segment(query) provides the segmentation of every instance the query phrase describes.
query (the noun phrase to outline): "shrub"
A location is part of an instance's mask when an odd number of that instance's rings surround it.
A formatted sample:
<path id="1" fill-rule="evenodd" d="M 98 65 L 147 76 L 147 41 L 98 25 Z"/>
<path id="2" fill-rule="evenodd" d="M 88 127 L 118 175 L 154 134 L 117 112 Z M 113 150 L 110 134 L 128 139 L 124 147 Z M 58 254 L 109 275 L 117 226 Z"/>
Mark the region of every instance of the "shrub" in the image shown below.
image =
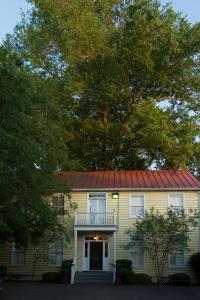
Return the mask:
<path id="1" fill-rule="evenodd" d="M 132 271 L 132 262 L 131 260 L 121 259 L 122 260 L 117 260 L 116 263 L 116 270 L 117 272 L 121 272 L 123 270 L 127 270 Z"/>
<path id="2" fill-rule="evenodd" d="M 48 273 L 44 273 L 42 276 L 42 281 L 45 283 L 60 283 L 61 281 L 61 274 L 56 272 L 46 272 Z"/>
<path id="3" fill-rule="evenodd" d="M 189 262 L 192 269 L 194 273 L 198 283 L 200 284 L 200 252 L 196 253 L 194 253 L 190 258 Z"/>
<path id="4" fill-rule="evenodd" d="M 169 284 L 174 285 L 185 286 L 189 286 L 191 282 L 190 276 L 188 274 L 182 273 L 176 273 L 169 276 Z"/>
<path id="5" fill-rule="evenodd" d="M 71 277 L 71 267 L 73 260 L 64 260 L 62 263 L 61 272 L 62 278 L 63 276 L 62 281 L 66 283 L 67 281 L 69 284 Z"/>
<path id="6" fill-rule="evenodd" d="M 136 273 L 138 274 L 134 274 L 134 284 L 136 284 L 147 285 L 152 283 L 152 280 L 150 276 L 144 273 Z"/>
<path id="7" fill-rule="evenodd" d="M 66 273 L 71 272 L 71 267 L 73 260 L 64 260 L 62 263 L 61 271 L 62 273 Z"/>
<path id="8" fill-rule="evenodd" d="M 121 283 L 124 284 L 133 284 L 134 282 L 134 272 L 131 271 L 126 269 L 122 269 L 120 273 L 121 273 Z"/>

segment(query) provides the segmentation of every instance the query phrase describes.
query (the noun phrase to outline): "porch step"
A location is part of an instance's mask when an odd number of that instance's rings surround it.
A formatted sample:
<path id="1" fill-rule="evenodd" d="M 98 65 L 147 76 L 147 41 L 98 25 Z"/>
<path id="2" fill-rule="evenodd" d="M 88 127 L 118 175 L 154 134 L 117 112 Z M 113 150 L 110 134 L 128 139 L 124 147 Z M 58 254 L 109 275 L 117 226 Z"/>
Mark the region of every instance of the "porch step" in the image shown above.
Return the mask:
<path id="1" fill-rule="evenodd" d="M 112 272 L 96 271 L 84 271 L 82 272 L 76 272 L 75 277 L 75 284 L 78 283 L 101 283 L 112 284 L 113 280 L 113 274 Z"/>

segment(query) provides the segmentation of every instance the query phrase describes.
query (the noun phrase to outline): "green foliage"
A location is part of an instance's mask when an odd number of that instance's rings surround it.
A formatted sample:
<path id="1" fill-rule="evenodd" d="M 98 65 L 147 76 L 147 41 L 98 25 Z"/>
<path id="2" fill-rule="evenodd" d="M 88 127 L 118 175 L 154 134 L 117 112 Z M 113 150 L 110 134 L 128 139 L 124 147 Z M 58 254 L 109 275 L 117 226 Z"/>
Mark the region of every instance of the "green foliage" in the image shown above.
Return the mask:
<path id="1" fill-rule="evenodd" d="M 122 269 L 124 268 L 120 269 L 120 279 L 122 284 L 137 284 L 146 285 L 151 284 L 151 277 L 148 275 L 144 273 L 135 273 L 131 270 L 127 268 Z"/>
<path id="2" fill-rule="evenodd" d="M 62 262 L 62 266 L 61 271 L 63 274 L 69 272 L 71 272 L 71 268 L 73 260 L 65 260 Z"/>
<path id="3" fill-rule="evenodd" d="M 123 270 L 132 271 L 132 262 L 131 260 L 123 259 L 119 259 L 117 260 L 116 261 L 116 271 L 119 272 Z"/>
<path id="4" fill-rule="evenodd" d="M 65 109 L 63 120 L 67 130 L 66 135 L 66 143 L 69 149 L 69 157 L 85 170 L 108 169 L 147 169 L 154 163 L 157 168 L 177 168 L 181 165 L 199 173 L 200 157 L 200 148 L 197 137 L 199 136 L 199 103 L 200 89 L 199 78 L 200 24 L 191 25 L 180 13 L 176 13 L 170 5 L 162 6 L 158 0 L 142 0 L 130 1 L 116 0 L 90 1 L 76 0 L 72 1 L 60 0 L 30 0 L 33 6 L 31 14 L 23 19 L 21 23 L 17 26 L 15 35 L 7 39 L 7 43 L 16 49 L 22 59 L 30 64 L 33 72 L 39 74 L 44 78 L 53 78 L 53 88 L 49 92 L 57 95 L 57 99 L 62 99 L 62 104 Z"/>
<path id="5" fill-rule="evenodd" d="M 196 253 L 193 253 L 195 254 L 191 255 L 189 262 L 192 269 L 196 277 L 198 284 L 200 284 L 200 252 Z"/>
<path id="6" fill-rule="evenodd" d="M 45 283 L 61 283 L 62 277 L 61 279 L 61 274 L 56 272 L 46 272 L 48 273 L 44 273 L 42 276 L 42 281 Z"/>
<path id="7" fill-rule="evenodd" d="M 155 274 L 158 282 L 160 282 L 168 259 L 168 255 L 179 247 L 184 250 L 190 250 L 188 244 L 189 244 L 191 231 L 198 226 L 199 213 L 191 210 L 187 212 L 183 210 L 179 210 L 175 211 L 168 209 L 166 213 L 162 215 L 159 211 L 155 211 L 153 207 L 149 212 L 146 210 L 144 217 L 136 220 L 136 222 L 131 229 L 127 233 L 131 236 L 131 240 L 126 247 L 130 248 L 138 241 L 143 241 L 143 246 L 147 253 L 154 266 Z"/>
<path id="8" fill-rule="evenodd" d="M 15 241 L 19 244 L 26 246 L 30 243 L 37 245 L 42 238 L 47 235 L 65 234 L 66 229 L 58 220 L 57 216 L 45 198 L 55 192 L 59 191 L 67 194 L 68 190 L 65 183 L 59 178 L 55 176 L 55 171 L 67 163 L 68 159 L 66 154 L 67 150 L 64 138 L 64 133 L 61 120 L 59 115 L 60 111 L 59 106 L 55 102 L 53 105 L 53 97 L 49 95 L 43 80 L 31 72 L 27 66 L 22 62 L 18 54 L 12 49 L 7 46 L 0 47 L 0 102 L 1 106 L 0 117 L 0 188 L 1 192 L 0 199 L 0 243 Z"/>
<path id="9" fill-rule="evenodd" d="M 124 284 L 133 284 L 134 282 L 134 276 L 135 276 L 132 270 L 124 269 L 122 269 L 121 272 L 121 283 Z"/>
<path id="10" fill-rule="evenodd" d="M 63 280 L 65 280 L 69 283 L 70 283 L 71 277 L 71 268 L 73 260 L 65 260 L 62 262 L 61 273 L 61 274 L 63 278 Z"/>
<path id="11" fill-rule="evenodd" d="M 133 283 L 136 284 L 143 285 L 147 285 L 152 283 L 151 277 L 148 275 L 144 273 L 134 273 L 133 279 L 134 279 Z"/>
<path id="12" fill-rule="evenodd" d="M 191 282 L 191 280 L 190 275 L 183 273 L 176 273 L 169 276 L 169 284 L 173 285 L 186 286 L 190 286 Z"/>

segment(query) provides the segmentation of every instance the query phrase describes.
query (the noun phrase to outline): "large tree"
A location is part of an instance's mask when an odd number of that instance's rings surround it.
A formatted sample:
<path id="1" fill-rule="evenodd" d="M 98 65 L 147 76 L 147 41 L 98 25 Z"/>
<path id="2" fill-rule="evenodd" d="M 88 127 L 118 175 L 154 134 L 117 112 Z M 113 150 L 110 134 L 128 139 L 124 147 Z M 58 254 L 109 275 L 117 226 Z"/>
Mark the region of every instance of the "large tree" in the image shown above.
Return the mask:
<path id="1" fill-rule="evenodd" d="M 66 138 L 66 142 L 69 147 L 69 154 L 71 158 L 81 161 L 83 169 L 122 169 L 149 168 L 153 162 L 157 168 L 177 168 L 181 165 L 189 168 L 193 171 L 199 171 L 200 149 L 198 141 L 199 131 L 199 99 L 200 87 L 199 78 L 200 24 L 191 25 L 181 14 L 175 12 L 170 5 L 162 6 L 155 0 L 114 0 L 90 1 L 78 0 L 71 1 L 61 0 L 30 0 L 33 6 L 31 14 L 23 20 L 16 30 L 15 36 L 11 40 L 12 44 L 18 51 L 23 59 L 31 65 L 33 70 L 50 77 L 57 77 L 65 86 L 67 77 L 71 79 L 70 86 L 71 102 L 67 104 L 71 111 L 70 119 L 64 121 L 69 129 Z"/>
<path id="2" fill-rule="evenodd" d="M 55 101 L 53 96 L 49 95 L 47 87 L 48 83 L 40 78 L 29 70 L 29 67 L 24 64 L 12 48 L 5 45 L 0 48 L 0 157 L 0 244 L 5 242 L 14 241 L 19 244 L 27 245 L 29 243 L 35 243 L 48 233 L 65 232 L 65 228 L 59 221 L 56 214 L 45 199 L 54 192 L 62 192 L 67 194 L 68 188 L 58 176 L 55 176 L 55 172 L 68 164 L 67 151 L 65 140 L 65 131 L 62 125 L 61 110 L 60 106 Z"/>

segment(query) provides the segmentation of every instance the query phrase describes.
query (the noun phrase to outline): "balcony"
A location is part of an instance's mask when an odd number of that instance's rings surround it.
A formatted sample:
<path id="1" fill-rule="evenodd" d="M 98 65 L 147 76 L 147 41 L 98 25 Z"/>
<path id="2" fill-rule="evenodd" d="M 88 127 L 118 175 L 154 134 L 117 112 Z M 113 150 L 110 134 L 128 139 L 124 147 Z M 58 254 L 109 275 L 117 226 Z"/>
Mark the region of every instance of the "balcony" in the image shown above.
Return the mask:
<path id="1" fill-rule="evenodd" d="M 94 213 L 80 212 L 76 212 L 75 215 L 75 220 L 74 227 L 79 229 L 80 230 L 90 230 L 94 229 L 104 230 L 108 230 L 110 229 L 111 231 L 116 230 L 117 222 L 116 217 L 116 213 L 112 212 L 113 213 Z"/>

